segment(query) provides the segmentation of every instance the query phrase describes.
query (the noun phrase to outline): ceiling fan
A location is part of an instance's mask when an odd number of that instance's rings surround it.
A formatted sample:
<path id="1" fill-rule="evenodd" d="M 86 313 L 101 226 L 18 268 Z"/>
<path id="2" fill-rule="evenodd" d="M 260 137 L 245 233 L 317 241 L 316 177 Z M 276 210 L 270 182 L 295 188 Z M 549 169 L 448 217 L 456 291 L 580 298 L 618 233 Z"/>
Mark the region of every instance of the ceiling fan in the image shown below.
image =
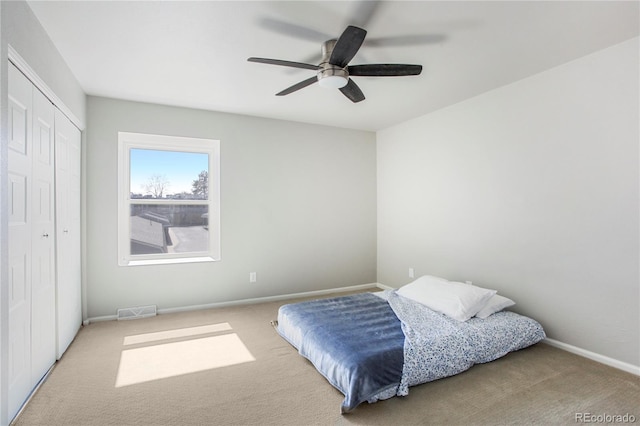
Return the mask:
<path id="1" fill-rule="evenodd" d="M 378 77 L 419 75 L 422 70 L 422 65 L 396 64 L 376 64 L 348 65 L 360 48 L 363 43 L 367 33 L 364 29 L 354 26 L 348 26 L 337 40 L 333 39 L 325 41 L 322 45 L 322 58 L 320 64 L 318 65 L 274 59 L 251 57 L 247 61 L 267 64 L 306 69 L 316 71 L 316 76 L 304 80 L 276 94 L 276 96 L 285 96 L 317 82 L 321 87 L 337 88 L 349 99 L 355 103 L 364 100 L 365 96 L 359 87 L 350 77 L 357 76 Z"/>

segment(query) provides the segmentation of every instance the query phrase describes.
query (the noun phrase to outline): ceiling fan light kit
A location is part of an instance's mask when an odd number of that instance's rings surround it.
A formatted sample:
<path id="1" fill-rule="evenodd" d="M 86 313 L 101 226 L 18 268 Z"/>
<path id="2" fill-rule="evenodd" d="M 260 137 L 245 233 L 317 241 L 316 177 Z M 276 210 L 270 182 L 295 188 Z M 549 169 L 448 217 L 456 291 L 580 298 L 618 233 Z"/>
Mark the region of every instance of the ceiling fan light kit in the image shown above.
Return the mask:
<path id="1" fill-rule="evenodd" d="M 317 79 L 320 86 L 326 88 L 331 88 L 338 89 L 343 87 L 347 85 L 348 81 L 348 75 L 336 75 L 338 74 L 327 75 L 325 71 L 323 71 L 318 73 Z"/>
<path id="2" fill-rule="evenodd" d="M 338 89 L 349 99 L 355 103 L 365 99 L 364 95 L 355 82 L 351 79 L 349 75 L 374 77 L 393 76 L 402 76 L 419 75 L 422 70 L 422 65 L 392 64 L 367 64 L 351 66 L 348 65 L 362 45 L 366 36 L 366 30 L 353 26 L 348 26 L 338 40 L 332 39 L 322 43 L 322 59 L 319 65 L 314 65 L 296 62 L 264 58 L 250 57 L 247 61 L 312 70 L 316 70 L 316 77 L 306 79 L 276 94 L 278 96 L 287 95 L 310 85 L 317 81 L 321 87 Z"/>

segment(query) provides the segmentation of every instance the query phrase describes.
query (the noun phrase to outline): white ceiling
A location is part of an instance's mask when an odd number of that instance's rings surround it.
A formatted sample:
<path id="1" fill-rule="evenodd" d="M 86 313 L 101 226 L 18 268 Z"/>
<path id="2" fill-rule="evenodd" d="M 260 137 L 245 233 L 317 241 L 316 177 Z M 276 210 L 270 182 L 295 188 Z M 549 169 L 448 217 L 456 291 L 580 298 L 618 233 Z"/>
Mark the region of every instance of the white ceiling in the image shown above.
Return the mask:
<path id="1" fill-rule="evenodd" d="M 447 106 L 637 36 L 639 31 L 638 2 L 586 1 L 551 2 L 421 1 L 394 2 L 322 1 L 175 1 L 28 1 L 30 5 L 87 94 L 366 130 L 378 130 Z M 364 25 L 370 39 L 410 36 L 396 41 L 418 41 L 418 44 L 396 46 L 389 40 L 381 46 L 364 45 L 351 63 L 406 63 L 424 65 L 421 76 L 376 78 L 353 77 L 367 98 L 354 105 L 336 89 L 327 89 L 315 84 L 287 96 L 277 97 L 273 94 L 313 75 L 313 71 L 247 62 L 248 57 L 254 56 L 314 63 L 322 42 L 329 38 L 337 38 L 348 24 Z M 363 18 L 362 10 L 374 10 L 370 20 Z"/>

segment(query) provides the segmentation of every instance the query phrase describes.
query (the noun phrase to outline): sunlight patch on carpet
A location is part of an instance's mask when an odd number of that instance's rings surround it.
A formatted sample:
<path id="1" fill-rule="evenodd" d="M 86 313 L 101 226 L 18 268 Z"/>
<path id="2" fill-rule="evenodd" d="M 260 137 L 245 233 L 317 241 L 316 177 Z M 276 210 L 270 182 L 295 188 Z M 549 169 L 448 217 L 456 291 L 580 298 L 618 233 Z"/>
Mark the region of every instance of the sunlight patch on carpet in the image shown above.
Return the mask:
<path id="1" fill-rule="evenodd" d="M 126 350 L 122 351 L 115 387 L 121 387 L 171 377 L 255 361 L 255 359 L 236 333 L 222 335 Z"/>
<path id="2" fill-rule="evenodd" d="M 201 326 L 177 329 L 165 331 L 126 336 L 124 339 L 123 346 L 153 342 L 163 340 L 185 337 L 189 337 L 206 334 L 224 331 L 228 331 L 232 329 L 231 325 L 228 323 L 220 323 Z"/>

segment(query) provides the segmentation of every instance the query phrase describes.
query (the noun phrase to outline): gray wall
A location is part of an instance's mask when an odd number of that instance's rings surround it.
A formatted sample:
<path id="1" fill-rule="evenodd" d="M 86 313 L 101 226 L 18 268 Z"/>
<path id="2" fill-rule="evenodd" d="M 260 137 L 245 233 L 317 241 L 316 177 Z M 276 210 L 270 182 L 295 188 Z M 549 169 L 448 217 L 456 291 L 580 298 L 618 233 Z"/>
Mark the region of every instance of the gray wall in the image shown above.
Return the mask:
<path id="1" fill-rule="evenodd" d="M 517 302 L 517 310 L 540 320 L 551 338 L 636 366 L 640 365 L 639 282 L 639 131 L 638 42 L 637 38 L 450 107 L 382 131 L 377 134 L 378 192 L 378 282 L 396 287 L 408 282 L 408 267 L 415 267 L 417 275 L 432 274 L 455 280 L 470 280 L 478 285 L 494 288 Z"/>
<path id="2" fill-rule="evenodd" d="M 86 153 L 87 300 L 89 317 L 114 315 L 117 308 L 154 304 L 163 309 L 280 295 L 376 282 L 376 149 L 374 133 L 333 128 L 189 109 L 130 102 L 89 96 Z M 217 139 L 221 141 L 221 262 L 211 263 L 118 267 L 117 260 L 117 131 Z M 249 283 L 249 272 L 257 272 L 257 283 Z"/>

